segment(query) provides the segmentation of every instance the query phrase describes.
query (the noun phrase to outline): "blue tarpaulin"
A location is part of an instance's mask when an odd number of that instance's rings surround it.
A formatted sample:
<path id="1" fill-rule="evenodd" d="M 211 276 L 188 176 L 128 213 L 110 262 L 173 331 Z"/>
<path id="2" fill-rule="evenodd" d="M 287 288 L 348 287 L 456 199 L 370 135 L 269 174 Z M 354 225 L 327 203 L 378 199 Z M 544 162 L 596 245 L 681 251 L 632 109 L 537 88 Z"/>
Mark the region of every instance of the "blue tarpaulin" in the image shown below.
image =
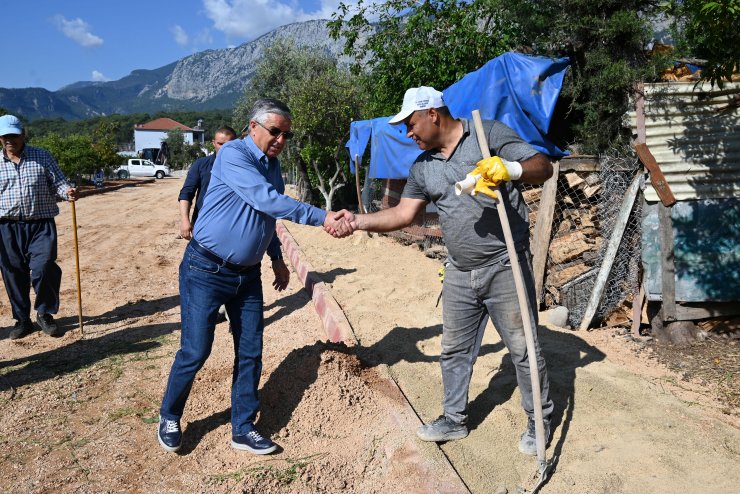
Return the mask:
<path id="1" fill-rule="evenodd" d="M 477 71 L 467 74 L 459 81 L 442 91 L 444 100 L 454 118 L 471 118 L 472 110 L 479 109 L 483 120 L 498 120 L 508 125 L 540 152 L 553 157 L 561 157 L 567 154 L 545 138 L 569 61 L 565 58 L 555 59 L 512 53 L 506 53 L 489 61 Z M 369 141 L 371 144 L 371 156 L 369 174 L 370 178 L 402 179 L 407 177 L 411 166 L 421 151 L 413 141 L 407 137 L 404 124 L 391 125 L 386 122 L 392 117 L 381 117 L 376 119 L 352 122 L 350 132 L 350 138 L 346 145 L 350 156 L 350 167 L 354 174 L 354 156 L 362 157 Z"/>

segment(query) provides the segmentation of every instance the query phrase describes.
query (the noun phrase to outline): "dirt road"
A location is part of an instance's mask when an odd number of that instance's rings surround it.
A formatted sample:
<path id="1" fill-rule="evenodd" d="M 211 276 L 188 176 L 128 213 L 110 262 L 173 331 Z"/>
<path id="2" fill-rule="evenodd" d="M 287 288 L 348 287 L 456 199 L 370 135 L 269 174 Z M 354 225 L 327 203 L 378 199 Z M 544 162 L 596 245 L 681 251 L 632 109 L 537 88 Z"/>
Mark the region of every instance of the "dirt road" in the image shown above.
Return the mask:
<path id="1" fill-rule="evenodd" d="M 182 455 L 167 454 L 158 445 L 154 434 L 159 401 L 179 338 L 179 306 L 177 268 L 185 243 L 177 238 L 177 194 L 183 179 L 170 179 L 81 199 L 77 206 L 86 336 L 82 341 L 78 329 L 70 209 L 65 203 L 58 221 L 60 262 L 64 272 L 60 321 L 68 331 L 56 340 L 38 332 L 17 342 L 6 339 L 12 320 L 4 292 L 0 300 L 0 483 L 6 492 L 358 492 L 464 492 L 465 488 L 449 467 L 446 457 L 473 493 L 513 492 L 532 484 L 536 461 L 517 452 L 516 443 L 525 424 L 510 360 L 492 328 L 487 333 L 470 390 L 471 435 L 464 440 L 437 446 L 416 440 L 413 431 L 419 420 L 385 377 L 390 373 L 415 411 L 425 421 L 440 413 L 441 385 L 438 363 L 441 311 L 435 304 L 439 291 L 438 262 L 388 238 L 358 234 L 343 240 L 330 239 L 320 229 L 285 224 L 347 315 L 360 345 L 351 349 L 327 343 L 308 295 L 294 277 L 288 290 L 278 295 L 271 287 L 270 269 L 263 273 L 266 324 L 261 425 L 281 446 L 278 454 L 263 459 L 230 449 L 229 401 L 232 351 L 226 323 L 219 325 L 213 354 L 198 376 L 184 418 L 185 437 Z M 557 470 L 542 493 L 619 493 L 730 492 L 740 484 L 738 410 L 727 413 L 698 384 L 683 381 L 648 358 L 648 349 L 609 331 L 585 333 L 543 327 L 541 338 L 551 373 L 557 423 L 548 456 L 559 455 Z"/>

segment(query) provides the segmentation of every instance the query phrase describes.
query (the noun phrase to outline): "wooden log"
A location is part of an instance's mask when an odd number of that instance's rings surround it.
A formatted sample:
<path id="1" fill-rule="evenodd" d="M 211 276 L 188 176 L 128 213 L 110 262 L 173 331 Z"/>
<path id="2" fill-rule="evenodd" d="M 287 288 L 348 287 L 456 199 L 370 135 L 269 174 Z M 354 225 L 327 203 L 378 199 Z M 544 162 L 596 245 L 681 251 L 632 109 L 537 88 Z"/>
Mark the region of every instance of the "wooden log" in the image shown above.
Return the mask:
<path id="1" fill-rule="evenodd" d="M 580 177 L 576 172 L 570 172 L 565 174 L 566 181 L 571 188 L 580 188 L 578 187 L 586 181 Z"/>
<path id="2" fill-rule="evenodd" d="M 581 231 L 573 231 L 573 232 L 555 239 L 551 242 L 549 255 L 551 260 L 554 264 L 563 264 L 580 257 L 583 253 L 594 249 L 594 239 L 589 238 Z"/>
<path id="3" fill-rule="evenodd" d="M 538 188 L 528 189 L 523 191 L 522 194 L 525 203 L 530 204 L 535 203 L 541 200 L 541 195 L 542 197 L 544 187 L 536 187 Z"/>
<path id="4" fill-rule="evenodd" d="M 548 286 L 552 286 L 556 289 L 575 279 L 582 274 L 592 269 L 593 268 L 584 262 L 580 262 L 569 266 L 558 269 L 549 269 L 546 282 Z"/>
<path id="5" fill-rule="evenodd" d="M 592 197 L 598 193 L 599 193 L 602 187 L 602 184 L 597 184 L 595 185 L 587 185 L 585 186 L 581 189 L 585 196 L 590 199 Z"/>

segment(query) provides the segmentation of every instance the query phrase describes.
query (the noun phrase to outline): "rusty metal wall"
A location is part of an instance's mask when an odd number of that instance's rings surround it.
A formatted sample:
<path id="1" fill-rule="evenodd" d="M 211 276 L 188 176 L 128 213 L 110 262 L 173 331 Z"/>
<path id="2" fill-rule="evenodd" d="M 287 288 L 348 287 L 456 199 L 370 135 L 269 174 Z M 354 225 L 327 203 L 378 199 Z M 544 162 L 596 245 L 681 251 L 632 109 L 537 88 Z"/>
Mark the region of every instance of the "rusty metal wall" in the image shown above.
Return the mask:
<path id="1" fill-rule="evenodd" d="M 716 86 L 712 88 L 709 83 L 697 84 L 692 81 L 645 84 L 645 107 L 646 143 L 666 177 L 667 181 L 677 200 L 713 199 L 740 197 L 740 109 L 736 106 L 740 101 L 740 82 L 725 82 L 722 89 Z M 645 191 L 645 199 L 649 202 L 659 201 L 656 191 L 649 184 Z M 636 112 L 632 111 L 628 114 L 629 124 L 637 135 Z"/>

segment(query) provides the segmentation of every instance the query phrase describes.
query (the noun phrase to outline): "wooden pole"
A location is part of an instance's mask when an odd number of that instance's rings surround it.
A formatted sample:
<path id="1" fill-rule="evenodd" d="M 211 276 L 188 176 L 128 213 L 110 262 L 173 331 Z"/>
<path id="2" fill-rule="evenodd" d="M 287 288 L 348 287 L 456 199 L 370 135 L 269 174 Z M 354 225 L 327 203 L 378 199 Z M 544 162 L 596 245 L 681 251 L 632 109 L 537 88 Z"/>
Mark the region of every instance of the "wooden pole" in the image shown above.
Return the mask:
<path id="1" fill-rule="evenodd" d="M 355 177 L 356 189 L 358 201 L 358 209 L 361 214 L 365 214 L 364 206 L 362 200 L 361 190 L 360 183 L 360 173 L 359 169 L 360 167 L 359 156 L 356 154 L 354 158 L 355 166 Z"/>
<path id="2" fill-rule="evenodd" d="M 616 255 L 637 194 L 642 176 L 642 173 L 637 173 L 633 180 L 631 185 L 624 197 L 622 203 L 614 228 L 607 247 L 606 253 L 600 267 L 590 299 L 580 324 L 579 329 L 584 330 L 588 329 L 599 303 Z"/>
<path id="3" fill-rule="evenodd" d="M 76 216 L 76 210 L 75 201 L 71 201 L 72 221 L 75 252 L 76 268 L 77 298 L 78 304 L 79 325 L 81 333 L 81 339 L 84 335 L 82 311 L 81 286 L 80 275 L 79 248 L 78 243 L 77 225 Z"/>
<path id="4" fill-rule="evenodd" d="M 557 184 L 559 175 L 559 161 L 553 164 L 553 174 L 551 178 L 546 181 L 543 187 L 534 230 L 533 246 L 532 250 L 533 256 L 533 272 L 535 283 L 536 297 L 538 308 L 542 299 L 542 295 L 545 269 L 551 234 L 554 211 L 556 203 Z"/>
<path id="5" fill-rule="evenodd" d="M 496 204 L 514 277 L 515 285 L 524 329 L 531 379 L 535 420 L 535 435 L 537 450 L 537 454 L 541 472 L 545 472 L 546 461 L 544 423 L 542 409 L 539 375 L 530 308 L 524 284 L 524 280 L 514 243 L 510 225 L 498 186 L 494 190 L 497 196 Z M 479 145 L 483 158 L 491 157 L 479 110 L 473 110 L 472 114 L 474 122 Z"/>

